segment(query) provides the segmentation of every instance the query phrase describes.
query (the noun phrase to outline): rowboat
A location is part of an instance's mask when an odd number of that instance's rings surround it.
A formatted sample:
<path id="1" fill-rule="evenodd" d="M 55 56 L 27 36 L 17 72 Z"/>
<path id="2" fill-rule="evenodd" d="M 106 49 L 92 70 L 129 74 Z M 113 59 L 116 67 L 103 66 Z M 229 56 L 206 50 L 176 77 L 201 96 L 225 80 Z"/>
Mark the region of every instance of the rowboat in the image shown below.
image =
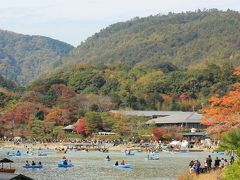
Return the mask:
<path id="1" fill-rule="evenodd" d="M 121 169 L 121 168 L 125 169 L 129 169 L 133 167 L 132 166 L 131 164 L 124 164 L 126 165 L 122 165 L 114 166 L 114 168 Z"/>
<path id="2" fill-rule="evenodd" d="M 62 164 L 58 164 L 58 167 L 65 168 L 73 167 L 73 165 L 71 164 L 66 164 L 68 165 Z"/>
<path id="3" fill-rule="evenodd" d="M 34 165 L 32 166 L 23 166 L 23 168 L 28 168 L 26 169 L 30 168 L 35 169 L 40 169 L 44 167 L 41 165 Z"/>

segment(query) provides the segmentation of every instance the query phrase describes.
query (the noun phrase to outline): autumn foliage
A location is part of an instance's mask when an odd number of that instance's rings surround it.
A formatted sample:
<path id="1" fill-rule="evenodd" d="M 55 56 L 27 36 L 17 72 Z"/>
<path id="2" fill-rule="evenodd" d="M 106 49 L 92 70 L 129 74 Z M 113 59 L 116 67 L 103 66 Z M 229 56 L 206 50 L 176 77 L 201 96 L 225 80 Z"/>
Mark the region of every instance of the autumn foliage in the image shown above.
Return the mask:
<path id="1" fill-rule="evenodd" d="M 240 86 L 236 82 L 233 86 L 234 90 L 229 91 L 227 94 L 221 97 L 213 97 L 209 99 L 209 100 L 211 104 L 202 110 L 203 114 L 204 114 L 202 123 L 209 126 L 208 130 L 215 133 L 220 133 L 231 129 L 235 127 L 240 127 Z M 240 76 L 240 69 L 238 68 L 234 73 L 234 75 L 239 76 Z"/>
<path id="2" fill-rule="evenodd" d="M 83 136 L 91 134 L 91 131 L 87 130 L 86 127 L 87 129 L 86 124 L 86 119 L 82 118 L 78 120 L 75 126 L 75 127 L 74 131 L 78 133 L 78 134 L 85 135 Z"/>

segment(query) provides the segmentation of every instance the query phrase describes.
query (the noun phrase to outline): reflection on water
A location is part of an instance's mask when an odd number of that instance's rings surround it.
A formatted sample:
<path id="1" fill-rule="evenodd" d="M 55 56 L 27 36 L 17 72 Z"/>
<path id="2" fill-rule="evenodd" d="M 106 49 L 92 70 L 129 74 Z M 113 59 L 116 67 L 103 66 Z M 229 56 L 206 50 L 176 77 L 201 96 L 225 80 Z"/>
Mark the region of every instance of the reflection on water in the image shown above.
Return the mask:
<path id="1" fill-rule="evenodd" d="M 197 153 L 175 154 L 171 154 L 166 152 L 162 152 L 158 155 L 161 159 L 158 161 L 148 161 L 143 158 L 147 158 L 147 153 L 142 152 L 138 153 L 134 156 L 126 156 L 119 152 L 102 153 L 100 152 L 77 152 L 75 153 L 71 153 L 66 155 L 67 158 L 71 160 L 75 167 L 66 169 L 64 168 L 58 168 L 57 165 L 64 154 L 52 154 L 46 157 L 29 156 L 15 157 L 9 157 L 14 161 L 14 165 L 17 170 L 16 173 L 20 173 L 39 180 L 62 180 L 93 179 L 91 180 L 98 179 L 110 180 L 115 179 L 119 180 L 124 179 L 147 179 L 151 180 L 160 179 L 168 180 L 173 179 L 177 179 L 180 172 L 188 169 L 188 165 L 190 160 L 199 159 L 201 163 L 204 161 L 208 154 L 209 153 Z M 40 160 L 46 168 L 40 169 L 26 169 L 22 168 L 27 159 L 30 163 L 33 160 L 38 163 Z M 124 159 L 127 163 L 131 163 L 133 165 L 133 169 L 118 169 L 112 168 L 116 160 L 120 161 Z M 105 161 L 105 157 L 108 155 L 111 157 L 112 161 L 108 162 Z M 3 158 L 6 151 L 0 151 L 0 158 Z M 216 158 L 213 156 L 214 160 Z"/>

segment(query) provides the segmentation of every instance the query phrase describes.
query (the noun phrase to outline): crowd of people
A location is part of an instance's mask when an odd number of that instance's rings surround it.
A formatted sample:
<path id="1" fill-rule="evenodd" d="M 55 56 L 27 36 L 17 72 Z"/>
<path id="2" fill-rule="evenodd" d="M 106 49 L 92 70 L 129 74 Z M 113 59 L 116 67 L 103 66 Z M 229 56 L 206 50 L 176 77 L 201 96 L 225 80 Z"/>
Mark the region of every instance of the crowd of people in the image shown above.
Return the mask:
<path id="1" fill-rule="evenodd" d="M 235 161 L 234 157 L 232 155 L 229 161 L 225 158 L 220 158 L 216 157 L 215 161 L 214 159 L 214 164 L 211 155 L 209 155 L 203 163 L 202 165 L 199 160 L 194 160 L 190 161 L 189 166 L 189 171 L 191 174 L 194 173 L 198 175 L 201 173 L 204 173 L 221 168 L 221 169 L 231 164 Z"/>

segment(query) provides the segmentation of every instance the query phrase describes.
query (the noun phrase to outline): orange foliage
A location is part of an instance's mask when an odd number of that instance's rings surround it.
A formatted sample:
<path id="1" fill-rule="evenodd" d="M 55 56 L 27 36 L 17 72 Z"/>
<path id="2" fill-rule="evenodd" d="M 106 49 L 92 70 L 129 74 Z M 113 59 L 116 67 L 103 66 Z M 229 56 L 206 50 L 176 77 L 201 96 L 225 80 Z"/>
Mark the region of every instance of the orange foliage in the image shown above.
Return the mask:
<path id="1" fill-rule="evenodd" d="M 82 118 L 78 120 L 75 127 L 74 131 L 82 135 L 87 135 L 91 134 L 91 131 L 87 130 L 86 127 L 86 119 L 84 118 Z"/>
<path id="2" fill-rule="evenodd" d="M 213 97 L 208 100 L 212 103 L 207 107 L 202 110 L 204 114 L 202 123 L 209 126 L 208 130 L 213 132 L 220 133 L 228 130 L 234 127 L 240 127 L 240 86 L 236 86 L 236 84 L 234 84 L 235 90 L 232 90 L 222 97 Z M 240 69 L 237 69 L 234 74 L 235 75 L 240 75 Z"/>
<path id="3" fill-rule="evenodd" d="M 70 123 L 69 116 L 70 112 L 66 109 L 62 109 L 57 108 L 53 109 L 49 112 L 45 118 L 44 122 L 45 121 L 46 122 L 50 121 L 54 122 L 58 125 L 66 125 Z"/>

